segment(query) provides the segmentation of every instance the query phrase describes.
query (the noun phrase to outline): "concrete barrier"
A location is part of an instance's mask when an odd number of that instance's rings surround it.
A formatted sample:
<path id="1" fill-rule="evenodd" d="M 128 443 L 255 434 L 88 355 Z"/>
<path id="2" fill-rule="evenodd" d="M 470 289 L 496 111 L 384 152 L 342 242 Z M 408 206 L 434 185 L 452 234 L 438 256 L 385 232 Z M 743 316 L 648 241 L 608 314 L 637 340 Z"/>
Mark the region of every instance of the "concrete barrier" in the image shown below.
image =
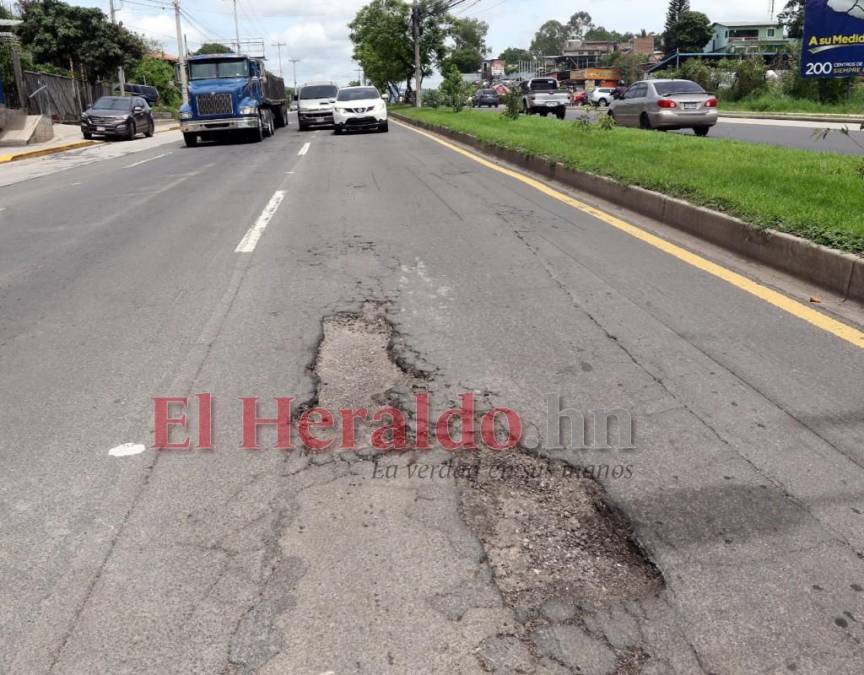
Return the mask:
<path id="1" fill-rule="evenodd" d="M 392 117 L 407 124 L 426 129 L 476 149 L 522 169 L 557 181 L 703 239 L 731 251 L 848 298 L 864 302 L 864 257 L 828 248 L 789 234 L 754 226 L 734 217 L 656 192 L 622 183 L 613 179 L 569 168 L 560 163 L 481 141 L 471 135 L 420 122 L 392 112 Z"/>

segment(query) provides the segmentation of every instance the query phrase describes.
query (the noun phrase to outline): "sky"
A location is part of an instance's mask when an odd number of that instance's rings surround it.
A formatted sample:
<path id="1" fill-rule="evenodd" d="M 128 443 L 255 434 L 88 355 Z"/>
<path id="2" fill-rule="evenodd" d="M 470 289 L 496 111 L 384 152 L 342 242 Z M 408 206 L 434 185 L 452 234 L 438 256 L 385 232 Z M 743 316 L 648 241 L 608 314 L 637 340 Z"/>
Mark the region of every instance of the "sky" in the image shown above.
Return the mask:
<path id="1" fill-rule="evenodd" d="M 367 0 L 237 0 L 241 38 L 263 38 L 266 44 L 269 69 L 279 73 L 280 67 L 276 42 L 288 43 L 282 50 L 282 68 L 287 81 L 293 80 L 293 70 L 288 58 L 301 59 L 296 65 L 298 81 L 331 80 L 343 85 L 359 77 L 358 66 L 351 58 L 352 50 L 347 25 Z M 564 21 L 573 13 L 580 10 L 590 12 L 595 24 L 620 32 L 663 31 L 667 0 L 580 0 L 571 3 L 558 0 L 469 0 L 456 14 L 482 19 L 489 24 L 488 42 L 494 57 L 509 46 L 528 48 L 536 28 L 549 19 Z M 181 0 L 183 28 L 192 51 L 205 41 L 229 40 L 234 36 L 233 0 Z M 118 18 L 129 28 L 161 42 L 168 53 L 177 53 L 176 34 L 173 9 L 169 0 L 114 0 Z M 712 21 L 768 19 L 771 0 L 691 0 L 691 9 L 706 13 Z M 108 14 L 108 0 L 71 0 L 71 4 L 101 7 Z M 786 0 L 777 0 L 777 12 L 781 10 Z"/>

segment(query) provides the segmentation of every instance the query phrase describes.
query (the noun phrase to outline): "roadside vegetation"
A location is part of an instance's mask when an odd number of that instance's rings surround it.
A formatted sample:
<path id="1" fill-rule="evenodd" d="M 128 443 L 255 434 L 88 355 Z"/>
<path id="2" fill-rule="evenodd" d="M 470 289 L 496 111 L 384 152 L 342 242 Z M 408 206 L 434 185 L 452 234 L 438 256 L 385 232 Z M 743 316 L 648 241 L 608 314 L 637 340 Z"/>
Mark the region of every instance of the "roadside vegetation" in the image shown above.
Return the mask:
<path id="1" fill-rule="evenodd" d="M 853 156 L 797 150 L 721 139 L 708 139 L 584 123 L 563 124 L 556 120 L 523 117 L 513 120 L 481 112 L 399 107 L 399 114 L 441 127 L 467 133 L 483 141 L 556 161 L 575 169 L 602 175 L 728 213 L 760 227 L 785 231 L 827 246 L 864 254 L 864 182 L 859 171 L 861 160 Z"/>

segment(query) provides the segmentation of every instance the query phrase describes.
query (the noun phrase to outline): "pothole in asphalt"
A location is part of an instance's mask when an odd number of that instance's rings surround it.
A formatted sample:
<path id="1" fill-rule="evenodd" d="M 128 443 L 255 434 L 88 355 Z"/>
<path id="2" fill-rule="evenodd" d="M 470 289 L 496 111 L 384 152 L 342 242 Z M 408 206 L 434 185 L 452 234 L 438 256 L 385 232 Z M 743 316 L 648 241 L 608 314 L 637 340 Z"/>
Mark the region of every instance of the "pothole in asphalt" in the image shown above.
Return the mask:
<path id="1" fill-rule="evenodd" d="M 409 377 L 393 363 L 388 352 L 392 337 L 392 329 L 386 320 L 382 306 L 374 303 L 366 303 L 359 314 L 338 314 L 325 318 L 323 324 L 323 338 L 319 348 L 314 370 L 318 378 L 318 405 L 332 411 L 380 404 L 383 393 L 396 386 L 406 384 Z"/>
<path id="2" fill-rule="evenodd" d="M 473 458 L 475 469 L 461 494 L 463 518 L 484 545 L 496 582 L 506 602 L 523 622 L 530 623 L 551 609 L 552 621 L 567 621 L 578 609 L 602 608 L 623 601 L 643 598 L 658 591 L 663 584 L 660 574 L 634 543 L 631 527 L 625 516 L 609 506 L 599 485 L 575 472 L 564 463 L 550 461 L 519 452 L 497 454 L 484 453 Z"/>

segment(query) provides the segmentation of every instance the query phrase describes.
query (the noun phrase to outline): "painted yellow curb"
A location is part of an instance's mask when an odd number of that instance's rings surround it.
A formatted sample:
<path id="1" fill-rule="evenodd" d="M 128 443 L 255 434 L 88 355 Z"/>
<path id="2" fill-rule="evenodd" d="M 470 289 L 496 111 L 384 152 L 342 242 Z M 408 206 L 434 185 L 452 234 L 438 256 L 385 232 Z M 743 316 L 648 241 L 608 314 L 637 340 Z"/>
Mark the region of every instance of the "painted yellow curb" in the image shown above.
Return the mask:
<path id="1" fill-rule="evenodd" d="M 4 163 L 54 154 L 90 146 L 102 142 L 91 140 L 84 140 L 73 143 L 19 153 L 13 154 L 0 155 L 0 163 Z"/>

